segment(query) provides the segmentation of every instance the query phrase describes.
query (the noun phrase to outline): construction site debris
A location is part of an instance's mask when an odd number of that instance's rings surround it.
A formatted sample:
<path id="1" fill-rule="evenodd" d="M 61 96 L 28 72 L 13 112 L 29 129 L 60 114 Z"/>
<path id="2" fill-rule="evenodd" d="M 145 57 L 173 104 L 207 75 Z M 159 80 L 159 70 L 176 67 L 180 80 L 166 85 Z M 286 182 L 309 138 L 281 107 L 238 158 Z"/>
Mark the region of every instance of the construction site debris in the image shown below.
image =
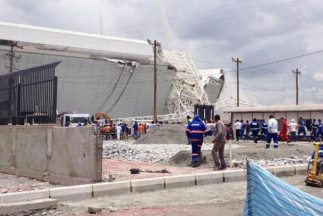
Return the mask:
<path id="1" fill-rule="evenodd" d="M 188 142 L 185 131 L 186 130 L 186 126 L 181 124 L 163 124 L 145 134 L 136 141 L 136 144 L 153 144 L 151 143 L 158 144 L 187 144 Z M 212 138 L 213 137 L 209 136 L 205 138 L 205 143 L 211 143 Z"/>
<path id="2" fill-rule="evenodd" d="M 170 172 L 166 169 L 156 170 L 142 170 L 138 168 L 132 168 L 129 170 L 131 174 L 139 174 L 140 172 L 155 173 L 172 173 Z"/>

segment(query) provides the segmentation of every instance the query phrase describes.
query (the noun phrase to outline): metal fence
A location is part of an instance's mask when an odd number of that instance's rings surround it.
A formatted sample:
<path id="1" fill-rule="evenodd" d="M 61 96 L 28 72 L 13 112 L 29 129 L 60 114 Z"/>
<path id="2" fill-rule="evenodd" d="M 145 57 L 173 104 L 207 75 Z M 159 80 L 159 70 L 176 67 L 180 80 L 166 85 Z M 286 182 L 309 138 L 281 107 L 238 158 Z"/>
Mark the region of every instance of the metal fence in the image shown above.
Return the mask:
<path id="1" fill-rule="evenodd" d="M 57 95 L 57 77 L 55 77 L 55 68 L 60 62 L 53 63 L 37 67 L 27 69 L 11 73 L 0 76 L 0 125 L 13 124 L 21 124 L 28 123 L 33 124 L 56 123 Z"/>

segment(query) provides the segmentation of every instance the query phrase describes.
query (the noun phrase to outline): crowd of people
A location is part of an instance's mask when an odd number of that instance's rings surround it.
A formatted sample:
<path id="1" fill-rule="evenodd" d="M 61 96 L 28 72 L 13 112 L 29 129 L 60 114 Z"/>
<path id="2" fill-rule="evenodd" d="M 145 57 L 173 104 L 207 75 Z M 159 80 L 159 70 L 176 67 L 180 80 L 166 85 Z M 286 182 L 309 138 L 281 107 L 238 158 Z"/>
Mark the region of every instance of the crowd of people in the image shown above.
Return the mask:
<path id="1" fill-rule="evenodd" d="M 270 148 L 271 143 L 273 140 L 273 148 L 279 148 L 279 140 L 289 142 L 299 140 L 300 137 L 305 138 L 309 141 L 321 141 L 323 137 L 323 125 L 320 119 L 312 119 L 308 128 L 306 122 L 301 116 L 297 122 L 292 118 L 289 124 L 286 118 L 281 117 L 279 122 L 276 120 L 273 115 L 269 115 L 268 122 L 254 118 L 249 124 L 249 121 L 237 120 L 233 125 L 235 132 L 235 138 L 238 142 L 240 139 L 247 140 L 253 140 L 256 144 L 260 137 L 265 140 L 265 148 Z M 204 123 L 197 114 L 192 120 L 188 115 L 187 120 L 186 134 L 188 138 L 188 142 L 192 147 L 192 159 L 191 166 L 196 167 L 200 166 L 203 160 L 201 149 L 203 144 L 203 140 L 205 136 L 214 136 L 212 143 L 213 143 L 212 156 L 214 163 L 216 169 L 226 169 L 226 164 L 224 160 L 224 149 L 226 141 L 234 138 L 232 127 L 230 124 L 225 125 L 220 119 L 220 115 L 214 115 L 214 122 L 208 121 Z"/>
<path id="2" fill-rule="evenodd" d="M 125 122 L 118 122 L 117 124 L 112 121 L 105 120 L 105 123 L 103 124 L 99 124 L 101 123 L 97 122 L 97 131 L 101 131 L 100 132 L 106 140 L 124 140 L 129 138 L 127 137 L 131 134 L 131 130 Z"/>
<path id="3" fill-rule="evenodd" d="M 241 140 L 254 140 L 255 144 L 260 139 L 267 140 L 271 138 L 271 133 L 270 129 L 276 134 L 277 133 L 277 140 L 285 141 L 288 142 L 301 140 L 316 141 L 321 141 L 323 138 L 323 125 L 321 119 L 312 119 L 310 124 L 306 124 L 306 122 L 301 116 L 296 123 L 295 119 L 291 119 L 289 124 L 286 118 L 280 117 L 280 125 L 278 122 L 272 115 L 269 118 L 268 122 L 254 118 L 250 124 L 247 119 L 246 123 L 242 120 L 236 120 L 233 126 L 235 131 L 235 138 L 238 142 L 241 138 Z M 277 121 L 277 126 L 272 129 L 268 125 L 276 125 Z M 273 136 L 272 138 L 276 140 L 276 135 Z"/>
<path id="4" fill-rule="evenodd" d="M 120 121 L 116 124 L 114 124 L 112 120 L 108 121 L 107 119 L 104 125 L 98 125 L 99 129 L 99 130 L 104 137 L 108 140 L 121 140 L 128 139 L 128 137 L 132 135 L 135 140 L 136 140 L 146 134 L 148 130 L 154 129 L 157 125 L 153 123 L 155 122 L 147 123 L 143 122 L 139 123 L 135 121 L 132 126 L 128 126 L 128 124 L 124 122 Z"/>

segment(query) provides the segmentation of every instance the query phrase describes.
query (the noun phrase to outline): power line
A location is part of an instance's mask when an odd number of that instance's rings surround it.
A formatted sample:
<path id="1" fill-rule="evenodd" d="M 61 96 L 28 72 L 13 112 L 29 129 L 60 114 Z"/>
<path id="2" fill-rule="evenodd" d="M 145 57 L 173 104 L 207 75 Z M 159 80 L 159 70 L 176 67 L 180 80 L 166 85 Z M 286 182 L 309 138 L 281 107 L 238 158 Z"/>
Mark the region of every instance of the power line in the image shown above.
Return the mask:
<path id="1" fill-rule="evenodd" d="M 252 15 L 251 13 L 247 13 L 243 11 L 242 12 L 234 14 L 235 13 L 227 13 L 231 16 L 221 17 L 218 13 L 214 13 L 215 19 L 210 19 L 213 17 L 207 17 L 207 21 L 200 21 L 195 18 L 191 21 L 183 19 L 178 19 L 177 23 L 178 22 L 182 22 L 172 25 L 171 24 L 171 29 L 176 30 L 191 28 L 196 27 L 209 29 L 211 23 L 218 23 L 218 25 L 222 25 L 225 23 L 220 21 L 231 19 L 229 20 L 237 19 L 243 17 Z M 138 26 L 135 31 L 131 30 L 123 31 L 122 34 L 129 33 L 136 33 L 136 37 L 143 36 L 147 37 L 147 30 L 149 29 L 153 29 L 157 28 L 158 29 L 153 31 L 156 33 L 163 33 L 163 29 L 157 25 L 154 26 L 150 28 L 149 28 L 145 26 Z M 288 5 L 296 2 L 300 0 L 294 0 L 292 1 L 286 2 L 279 4 L 271 5 L 271 6 L 260 8 L 263 9 L 270 9 L 280 7 L 284 5 Z M 189 26 L 188 26 L 184 24 L 189 23 Z M 137 29 L 142 29 L 146 31 L 139 30 Z M 243 10 L 246 10 L 249 7 L 245 7 L 247 8 Z"/>
<path id="2" fill-rule="evenodd" d="M 323 49 L 319 50 L 304 54 L 295 56 L 293 57 L 286 58 L 278 60 L 265 63 L 244 68 L 239 69 L 241 70 L 246 70 L 262 67 L 274 64 L 277 64 L 283 62 L 292 60 L 305 57 L 308 56 L 318 54 L 323 52 Z M 236 70 L 233 70 L 225 72 L 226 73 L 236 72 L 234 71 Z"/>
<path id="3" fill-rule="evenodd" d="M 244 68 L 240 69 L 243 70 L 244 70 L 256 68 L 270 65 L 292 60 L 308 56 L 316 54 L 321 53 L 323 52 L 323 48 L 322 50 L 320 50 L 304 54 L 288 58 L 283 59 L 270 62 L 257 65 Z"/>
<path id="4" fill-rule="evenodd" d="M 244 6 L 244 7 L 235 8 L 231 8 L 227 10 L 221 10 L 221 8 L 218 8 L 212 9 L 212 14 L 211 16 L 205 13 L 203 13 L 201 18 L 204 18 L 208 20 L 204 22 L 200 22 L 200 21 L 196 19 L 196 16 L 192 16 L 192 18 L 184 18 L 183 20 L 183 16 L 179 17 L 176 17 L 168 19 L 169 23 L 173 24 L 171 25 L 172 29 L 176 29 L 176 27 L 174 28 L 176 25 L 178 30 L 179 29 L 185 28 L 188 26 L 184 25 L 181 24 L 185 23 L 189 23 L 190 27 L 194 26 L 198 26 L 200 27 L 204 25 L 210 26 L 207 24 L 218 22 L 227 19 L 231 19 L 240 17 L 245 16 L 250 16 L 250 13 L 246 13 L 245 11 L 249 8 L 253 8 L 257 6 L 257 5 L 261 5 L 268 2 L 268 3 L 272 3 L 274 1 L 267 1 L 259 3 L 260 2 L 258 2 Z M 141 29 L 161 29 L 158 32 L 162 33 L 164 31 L 162 28 L 162 23 L 158 22 L 154 22 L 152 23 L 144 23 L 139 25 L 129 26 L 126 28 L 126 31 L 121 31 L 124 33 L 130 32 L 133 33 L 133 29 L 135 28 L 136 30 Z M 267 7 L 263 7 L 263 9 L 278 7 L 284 5 L 288 4 L 293 3 L 300 0 L 292 0 L 294 1 L 290 1 L 278 4 L 270 5 Z M 233 13 L 237 11 L 241 11 L 242 12 L 238 15 Z M 213 17 L 217 18 L 213 20 L 209 19 Z M 136 31 L 138 32 L 145 33 L 145 31 Z M 221 12 L 213 12 L 217 10 L 217 9 Z M 230 15 L 228 16 L 222 16 L 224 15 Z M 117 32 L 111 32 L 114 33 L 119 33 Z"/>
<path id="5" fill-rule="evenodd" d="M 285 89 L 270 89 L 261 87 L 248 84 L 244 83 L 245 82 L 241 82 L 239 83 L 245 86 L 253 89 L 257 89 L 266 91 L 275 92 L 283 92 L 287 90 Z"/>

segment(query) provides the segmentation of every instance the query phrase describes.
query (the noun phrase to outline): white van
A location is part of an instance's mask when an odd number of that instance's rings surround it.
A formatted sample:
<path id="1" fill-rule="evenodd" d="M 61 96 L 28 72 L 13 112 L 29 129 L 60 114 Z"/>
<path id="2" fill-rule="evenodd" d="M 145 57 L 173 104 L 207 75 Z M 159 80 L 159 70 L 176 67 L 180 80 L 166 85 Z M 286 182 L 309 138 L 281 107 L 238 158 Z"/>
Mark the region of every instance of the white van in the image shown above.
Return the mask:
<path id="1" fill-rule="evenodd" d="M 80 125 L 83 125 L 86 121 L 89 125 L 91 122 L 91 116 L 88 114 L 64 114 L 61 119 L 61 126 L 64 127 L 76 127 Z"/>

